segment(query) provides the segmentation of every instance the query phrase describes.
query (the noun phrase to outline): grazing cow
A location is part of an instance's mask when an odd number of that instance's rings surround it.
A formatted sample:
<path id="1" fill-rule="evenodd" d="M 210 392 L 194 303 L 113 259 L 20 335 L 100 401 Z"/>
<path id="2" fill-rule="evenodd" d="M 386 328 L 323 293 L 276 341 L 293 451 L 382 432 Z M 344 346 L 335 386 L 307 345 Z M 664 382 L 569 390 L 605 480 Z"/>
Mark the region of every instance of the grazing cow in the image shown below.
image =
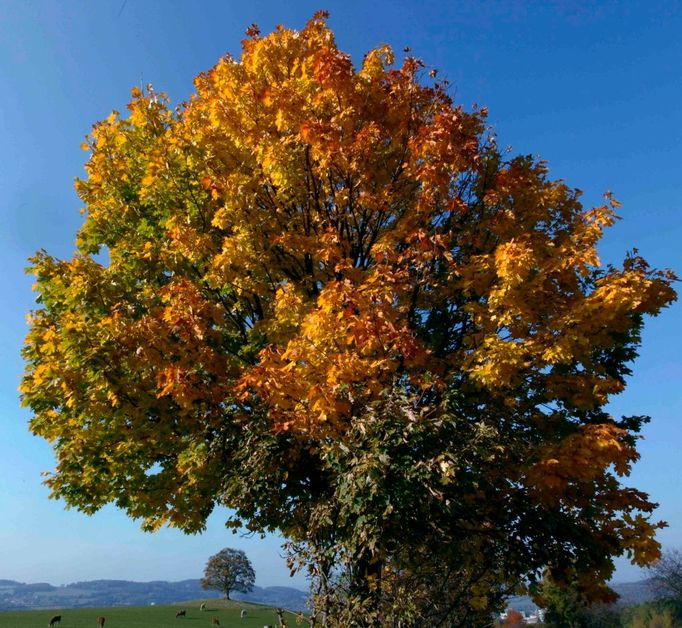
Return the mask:
<path id="1" fill-rule="evenodd" d="M 183 610 L 179 610 L 176 614 L 176 618 L 181 617 L 185 617 L 186 615 L 186 611 L 184 608 Z"/>
<path id="2" fill-rule="evenodd" d="M 242 609 L 240 615 L 240 616 L 243 620 L 247 615 L 247 611 L 244 609 Z"/>
<path id="3" fill-rule="evenodd" d="M 61 615 L 54 615 L 49 621 L 49 628 L 53 628 L 56 625 L 61 623 Z"/>
<path id="4" fill-rule="evenodd" d="M 200 611 L 204 611 L 206 608 L 206 603 L 201 603 L 200 607 Z"/>
<path id="5" fill-rule="evenodd" d="M 212 625 L 216 626 L 220 626 L 220 622 L 218 618 L 213 618 L 212 621 Z"/>
<path id="6" fill-rule="evenodd" d="M 103 628 L 105 624 L 105 617 L 103 616 L 99 616 L 97 620 L 99 628 Z"/>

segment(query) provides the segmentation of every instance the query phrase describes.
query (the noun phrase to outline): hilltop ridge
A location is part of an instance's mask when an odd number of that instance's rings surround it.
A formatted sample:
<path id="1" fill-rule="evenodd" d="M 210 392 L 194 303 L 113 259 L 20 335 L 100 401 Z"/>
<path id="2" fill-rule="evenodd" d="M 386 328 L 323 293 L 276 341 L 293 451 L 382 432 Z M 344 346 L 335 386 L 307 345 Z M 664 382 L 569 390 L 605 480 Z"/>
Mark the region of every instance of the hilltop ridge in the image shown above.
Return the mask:
<path id="1" fill-rule="evenodd" d="M 77 582 L 61 586 L 54 586 L 48 583 L 22 583 L 14 580 L 0 579 L 0 610 L 25 610 L 56 607 L 65 608 L 73 608 L 119 606 L 135 606 L 155 604 L 167 604 L 196 599 L 221 598 L 220 592 L 202 589 L 199 579 L 191 579 L 174 582 L 162 581 L 138 582 L 123 580 L 98 580 Z M 245 594 L 234 592 L 230 595 L 233 599 L 286 608 L 295 611 L 306 610 L 307 593 L 296 588 L 280 586 L 263 587 L 255 586 L 252 592 Z"/>

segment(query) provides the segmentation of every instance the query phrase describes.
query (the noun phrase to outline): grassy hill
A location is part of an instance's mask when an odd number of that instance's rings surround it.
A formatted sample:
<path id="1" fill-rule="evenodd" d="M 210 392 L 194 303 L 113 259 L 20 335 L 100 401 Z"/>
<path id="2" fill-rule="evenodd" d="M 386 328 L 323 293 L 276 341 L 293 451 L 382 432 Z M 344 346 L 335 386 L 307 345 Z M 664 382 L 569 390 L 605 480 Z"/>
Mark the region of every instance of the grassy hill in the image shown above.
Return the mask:
<path id="1" fill-rule="evenodd" d="M 159 606 L 75 609 L 59 609 L 28 611 L 10 611 L 0 613 L 0 628 L 45 628 L 53 615 L 61 614 L 63 619 L 59 628 L 96 628 L 98 616 L 105 616 L 105 628 L 214 628 L 213 619 L 218 618 L 221 627 L 258 628 L 278 625 L 277 616 L 273 608 L 248 603 L 209 599 L 206 602 L 207 608 L 203 612 L 199 610 L 200 600 L 177 605 Z M 286 613 L 285 618 L 289 627 L 293 628 L 299 626 L 307 628 L 309 624 L 305 619 L 300 624 L 296 624 L 297 616 L 292 613 Z M 175 618 L 176 612 L 181 609 L 186 609 L 186 617 Z M 247 614 L 243 620 L 239 613 L 246 608 Z"/>
<path id="2" fill-rule="evenodd" d="M 212 598 L 221 598 L 223 594 L 217 591 L 204 591 L 198 578 L 176 582 L 159 581 L 145 582 L 135 582 L 123 580 L 101 580 L 77 582 L 62 586 L 54 586 L 47 583 L 34 583 L 28 584 L 7 580 L 0 580 L 0 611 L 16 611 L 36 609 L 65 608 L 96 608 L 120 606 L 148 606 L 154 603 L 158 605 L 171 604 L 184 600 Z M 252 592 L 245 594 L 234 591 L 231 596 L 235 600 L 274 607 L 280 607 L 298 611 L 306 609 L 307 593 L 296 588 L 276 586 L 264 587 L 255 586 Z"/>

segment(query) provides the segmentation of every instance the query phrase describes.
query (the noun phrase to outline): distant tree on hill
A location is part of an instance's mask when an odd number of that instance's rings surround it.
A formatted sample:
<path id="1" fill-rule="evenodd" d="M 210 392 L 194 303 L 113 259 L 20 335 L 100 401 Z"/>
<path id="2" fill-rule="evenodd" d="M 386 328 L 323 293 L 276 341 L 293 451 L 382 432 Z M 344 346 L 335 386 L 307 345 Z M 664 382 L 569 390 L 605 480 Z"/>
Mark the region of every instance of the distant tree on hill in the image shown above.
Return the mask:
<path id="1" fill-rule="evenodd" d="M 657 597 L 682 600 L 682 552 L 678 550 L 671 550 L 664 553 L 660 560 L 653 565 L 650 569 L 652 584 Z"/>
<path id="2" fill-rule="evenodd" d="M 249 560 L 243 551 L 231 548 L 226 548 L 210 557 L 205 568 L 204 577 L 201 582 L 203 589 L 216 589 L 224 592 L 227 599 L 230 599 L 230 593 L 234 590 L 246 593 L 252 590 L 255 582 L 255 573 Z"/>

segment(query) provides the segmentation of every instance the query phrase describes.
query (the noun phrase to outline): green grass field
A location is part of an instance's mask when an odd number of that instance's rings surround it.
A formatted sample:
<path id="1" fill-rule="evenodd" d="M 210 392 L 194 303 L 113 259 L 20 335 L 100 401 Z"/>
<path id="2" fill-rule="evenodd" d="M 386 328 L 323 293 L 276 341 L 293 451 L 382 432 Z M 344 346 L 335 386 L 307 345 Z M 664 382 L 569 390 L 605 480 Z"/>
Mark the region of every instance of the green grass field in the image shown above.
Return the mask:
<path id="1" fill-rule="evenodd" d="M 46 628 L 51 617 L 60 613 L 63 618 L 58 628 L 97 628 L 97 620 L 100 615 L 105 617 L 105 628 L 212 628 L 214 617 L 220 621 L 220 628 L 262 628 L 266 626 L 278 626 L 277 616 L 273 608 L 250 604 L 213 599 L 206 601 L 206 608 L 203 612 L 198 609 L 202 600 L 169 606 L 130 607 L 79 609 L 52 609 L 48 610 L 0 612 L 0 628 Z M 300 624 L 296 623 L 297 615 L 285 611 L 285 618 L 288 628 L 308 627 L 308 622 L 304 619 Z M 181 609 L 186 609 L 186 617 L 175 618 L 175 613 Z M 239 618 L 241 609 L 247 609 L 247 616 L 243 619 Z"/>

